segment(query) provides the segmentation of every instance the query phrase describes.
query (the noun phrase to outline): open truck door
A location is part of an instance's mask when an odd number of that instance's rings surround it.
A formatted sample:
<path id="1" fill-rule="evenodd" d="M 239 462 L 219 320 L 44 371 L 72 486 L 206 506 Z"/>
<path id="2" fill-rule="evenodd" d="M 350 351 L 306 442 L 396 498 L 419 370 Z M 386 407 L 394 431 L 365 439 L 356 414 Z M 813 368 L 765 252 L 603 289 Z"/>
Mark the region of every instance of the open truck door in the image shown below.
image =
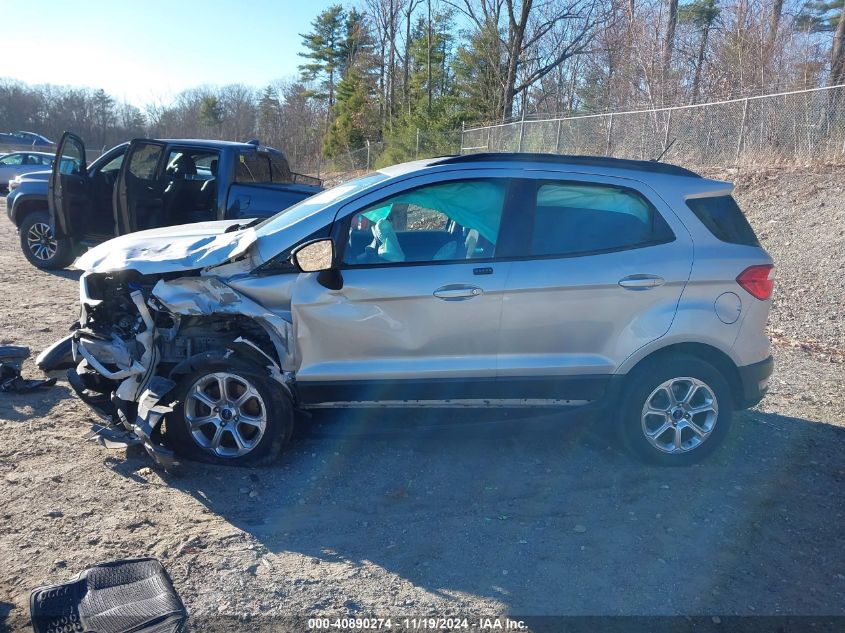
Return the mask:
<path id="1" fill-rule="evenodd" d="M 87 175 L 87 165 L 84 145 L 80 138 L 66 131 L 61 137 L 48 186 L 48 204 L 51 224 L 57 238 L 80 238 L 84 235 L 92 204 L 90 185 Z"/>
<path id="2" fill-rule="evenodd" d="M 121 235 L 137 231 L 166 225 L 164 214 L 164 179 L 162 175 L 166 144 L 162 142 L 145 139 L 135 139 L 130 143 L 121 166 L 114 191 L 113 207 L 115 216 L 116 234 Z"/>

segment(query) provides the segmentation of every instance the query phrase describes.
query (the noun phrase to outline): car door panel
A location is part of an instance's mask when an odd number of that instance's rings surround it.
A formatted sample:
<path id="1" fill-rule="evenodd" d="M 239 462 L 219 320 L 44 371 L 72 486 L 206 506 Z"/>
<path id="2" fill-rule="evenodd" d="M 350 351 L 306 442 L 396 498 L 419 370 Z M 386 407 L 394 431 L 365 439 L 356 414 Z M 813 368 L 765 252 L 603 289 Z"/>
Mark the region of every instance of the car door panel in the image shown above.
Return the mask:
<path id="1" fill-rule="evenodd" d="M 48 187 L 48 207 L 52 225 L 58 237 L 84 238 L 88 230 L 92 200 L 91 199 L 90 184 L 87 177 L 87 165 L 84 145 L 80 138 L 67 132 L 62 135 L 52 167 Z"/>
<path id="2" fill-rule="evenodd" d="M 494 264 L 494 273 L 478 277 L 473 272 L 478 263 L 463 263 L 348 269 L 343 271 L 344 287 L 336 291 L 326 290 L 316 279 L 316 274 L 306 275 L 296 284 L 292 298 L 294 326 L 300 361 L 297 381 L 372 380 L 485 377 L 492 378 L 496 376 L 496 343 L 504 282 L 510 263 Z M 467 296 L 440 298 L 435 294 L 449 288 L 468 288 Z"/>
<path id="3" fill-rule="evenodd" d="M 613 251 L 571 256 L 526 257 L 514 262 L 503 298 L 499 366 L 500 376 L 579 376 L 612 374 L 625 358 L 641 347 L 661 337 L 669 330 L 682 292 L 689 277 L 692 261 L 692 243 L 686 230 L 668 206 L 642 186 L 622 179 L 602 178 L 604 184 L 632 189 L 647 199 L 667 222 L 676 237 L 670 242 Z M 561 174 L 536 173 L 536 179 L 562 179 Z M 595 178 L 584 180 L 566 175 L 566 179 L 586 184 L 598 182 Z"/>
<path id="4" fill-rule="evenodd" d="M 643 249 L 574 258 L 546 259 L 514 262 L 503 306 L 500 371 L 504 375 L 530 372 L 539 375 L 557 374 L 610 373 L 631 352 L 665 334 L 671 324 L 679 298 L 688 277 L 690 260 L 677 245 L 662 245 Z M 620 280 L 638 270 L 654 271 L 668 281 L 660 286 L 642 290 L 631 290 L 620 285 Z"/>
<path id="5" fill-rule="evenodd" d="M 484 259 L 461 259 L 457 260 L 351 265 L 342 267 L 343 286 L 338 290 L 328 290 L 319 283 L 316 274 L 301 274 L 293 289 L 291 303 L 297 354 L 297 384 L 309 400 L 326 400 L 442 399 L 479 397 L 485 388 L 487 397 L 495 396 L 497 345 L 502 296 L 511 263 Z M 349 237 L 349 218 L 389 196 L 434 183 L 420 177 L 366 196 L 341 208 L 334 223 L 337 243 L 346 243 Z M 422 228 L 419 242 L 437 241 Z M 328 386 L 326 393 L 319 393 L 322 386 Z M 404 239 L 407 246 L 416 238 Z M 463 180 L 472 180 L 464 171 Z"/>
<path id="6" fill-rule="evenodd" d="M 116 234 L 121 235 L 135 231 L 163 226 L 164 197 L 163 192 L 164 184 L 162 175 L 166 144 L 161 142 L 144 139 L 135 139 L 129 145 L 120 168 L 114 190 L 113 208 Z"/>

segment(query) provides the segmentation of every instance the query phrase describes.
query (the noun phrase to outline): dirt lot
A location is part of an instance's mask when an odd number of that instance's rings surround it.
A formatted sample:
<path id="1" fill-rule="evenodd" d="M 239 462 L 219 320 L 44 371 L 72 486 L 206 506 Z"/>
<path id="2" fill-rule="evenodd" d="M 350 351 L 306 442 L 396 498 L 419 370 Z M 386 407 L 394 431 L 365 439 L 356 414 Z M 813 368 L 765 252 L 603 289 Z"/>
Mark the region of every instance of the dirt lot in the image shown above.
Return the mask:
<path id="1" fill-rule="evenodd" d="M 63 383 L 33 395 L 0 395 L 0 629 L 25 630 L 29 590 L 36 585 L 59 581 L 98 561 L 150 554 L 163 560 L 194 618 L 232 616 L 246 629 L 291 614 L 406 616 L 457 614 L 606 615 L 736 614 L 745 615 L 845 615 L 845 396 L 845 168 L 740 174 L 740 200 L 779 268 L 772 326 L 777 367 L 771 392 L 759 408 L 739 416 L 726 446 L 703 465 L 687 469 L 661 469 L 638 465 L 586 430 L 602 421 L 564 421 L 552 414 L 356 412 L 317 416 L 274 467 L 250 471 L 193 465 L 182 479 L 163 478 L 140 451 L 109 451 L 82 439 L 93 418 Z M 37 351 L 65 333 L 76 314 L 77 274 L 37 272 L 19 253 L 15 232 L 4 216 L 0 221 L 0 344 L 27 344 Z"/>

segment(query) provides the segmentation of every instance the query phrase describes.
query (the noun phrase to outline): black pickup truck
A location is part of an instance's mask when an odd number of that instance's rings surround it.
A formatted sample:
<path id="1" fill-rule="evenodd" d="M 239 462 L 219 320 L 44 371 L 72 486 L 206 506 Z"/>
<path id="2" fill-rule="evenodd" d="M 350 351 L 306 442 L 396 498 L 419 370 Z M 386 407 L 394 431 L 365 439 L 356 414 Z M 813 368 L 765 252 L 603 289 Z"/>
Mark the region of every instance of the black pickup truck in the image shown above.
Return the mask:
<path id="1" fill-rule="evenodd" d="M 206 221 L 248 218 L 266 218 L 322 190 L 319 179 L 292 172 L 283 153 L 255 142 L 243 143 L 223 141 L 175 139 L 138 139 L 114 147 L 88 165 L 83 142 L 74 134 L 64 133 L 58 147 L 52 172 L 37 172 L 21 176 L 7 197 L 7 216 L 18 227 L 23 254 L 38 268 L 55 269 L 66 267 L 86 248 L 116 236 L 141 230 Z"/>

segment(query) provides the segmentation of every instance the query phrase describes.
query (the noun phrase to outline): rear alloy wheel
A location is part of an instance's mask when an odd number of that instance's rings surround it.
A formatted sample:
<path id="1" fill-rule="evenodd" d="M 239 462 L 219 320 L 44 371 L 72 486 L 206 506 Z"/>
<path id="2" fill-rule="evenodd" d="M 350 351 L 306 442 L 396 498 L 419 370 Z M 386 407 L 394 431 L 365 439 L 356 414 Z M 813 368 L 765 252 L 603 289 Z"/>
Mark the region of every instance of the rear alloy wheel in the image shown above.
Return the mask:
<path id="1" fill-rule="evenodd" d="M 666 465 L 685 465 L 698 461 L 716 448 L 726 435 L 731 422 L 733 405 L 729 388 L 725 379 L 715 367 L 696 357 L 680 355 L 644 363 L 631 372 L 622 400 L 622 409 L 620 417 L 620 435 L 627 448 L 643 460 Z"/>
<path id="2" fill-rule="evenodd" d="M 293 409 L 283 387 L 268 377 L 264 368 L 253 370 L 220 362 L 212 362 L 184 377 L 175 391 L 178 402 L 166 422 L 166 435 L 174 450 L 189 458 L 229 465 L 257 465 L 272 462 L 291 435 L 293 423 Z"/>
<path id="3" fill-rule="evenodd" d="M 691 377 L 680 377 L 666 380 L 648 396 L 642 410 L 641 416 L 643 433 L 651 445 L 658 450 L 668 453 L 679 454 L 694 450 L 707 440 L 714 428 L 718 417 L 718 402 L 712 388 L 699 379 Z"/>
<path id="4" fill-rule="evenodd" d="M 74 260 L 71 242 L 65 238 L 56 238 L 49 221 L 49 215 L 43 211 L 37 211 L 26 216 L 20 227 L 20 240 L 23 253 L 32 264 L 41 269 L 61 269 L 69 265 Z"/>

